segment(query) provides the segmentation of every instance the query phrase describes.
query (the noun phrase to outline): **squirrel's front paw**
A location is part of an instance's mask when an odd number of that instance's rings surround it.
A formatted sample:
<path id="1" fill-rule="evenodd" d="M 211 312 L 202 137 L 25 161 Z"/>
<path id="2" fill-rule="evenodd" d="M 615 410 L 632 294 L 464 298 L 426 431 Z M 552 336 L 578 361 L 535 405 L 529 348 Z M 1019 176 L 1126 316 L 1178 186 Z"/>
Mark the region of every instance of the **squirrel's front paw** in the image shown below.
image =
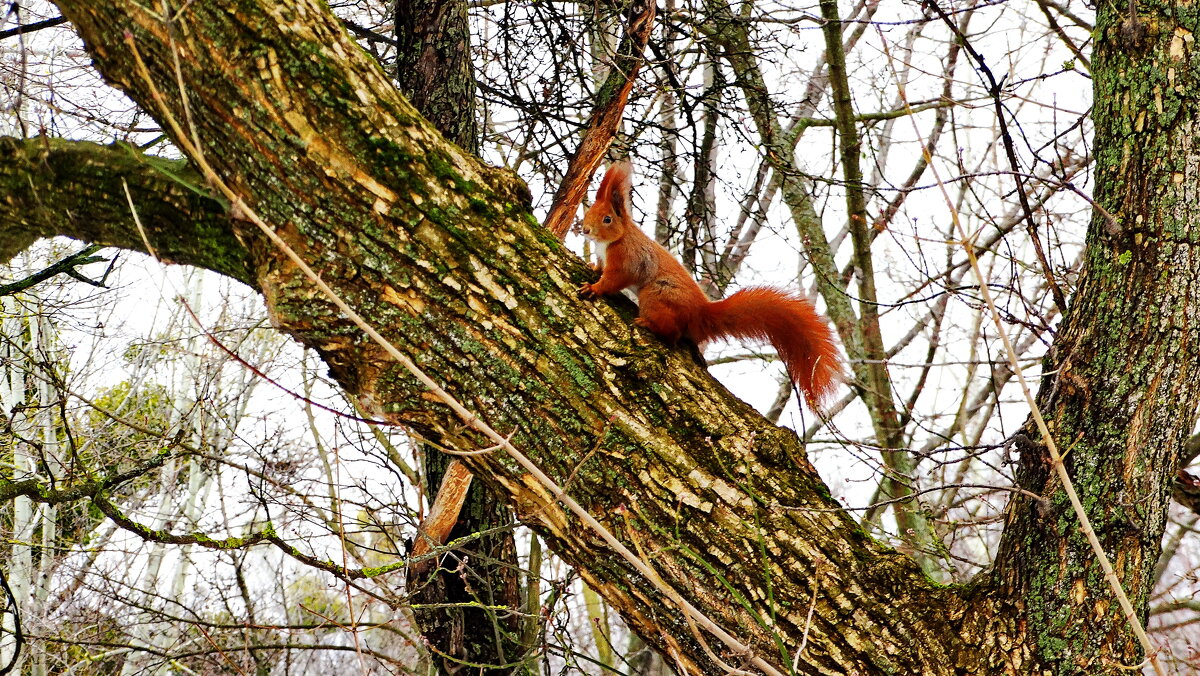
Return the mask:
<path id="1" fill-rule="evenodd" d="M 578 296 L 583 299 L 594 299 L 597 295 L 591 283 L 585 283 L 578 288 Z"/>

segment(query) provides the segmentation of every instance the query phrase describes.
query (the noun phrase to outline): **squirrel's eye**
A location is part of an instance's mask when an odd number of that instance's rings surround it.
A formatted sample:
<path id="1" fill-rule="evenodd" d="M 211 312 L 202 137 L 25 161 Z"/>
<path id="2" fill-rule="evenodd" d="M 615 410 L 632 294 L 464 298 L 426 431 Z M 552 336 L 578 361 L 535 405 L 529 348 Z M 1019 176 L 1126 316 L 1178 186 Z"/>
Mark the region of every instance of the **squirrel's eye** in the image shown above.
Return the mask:
<path id="1" fill-rule="evenodd" d="M 612 220 L 611 216 L 606 216 L 603 218 L 603 222 L 607 224 L 612 222 Z"/>

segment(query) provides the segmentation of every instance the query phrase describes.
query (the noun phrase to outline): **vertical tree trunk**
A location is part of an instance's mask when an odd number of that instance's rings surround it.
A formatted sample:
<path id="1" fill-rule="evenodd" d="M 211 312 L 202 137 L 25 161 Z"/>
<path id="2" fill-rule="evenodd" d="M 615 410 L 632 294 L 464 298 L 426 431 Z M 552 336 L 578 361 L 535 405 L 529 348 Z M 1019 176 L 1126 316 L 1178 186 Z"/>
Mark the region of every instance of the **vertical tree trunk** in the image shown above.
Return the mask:
<path id="1" fill-rule="evenodd" d="M 422 606 L 414 609 L 414 615 L 423 636 L 431 645 L 444 673 L 457 673 L 462 666 L 458 662 L 491 666 L 482 670 L 475 668 L 470 673 L 505 674 L 514 673 L 513 664 L 523 659 L 527 648 L 521 640 L 519 610 L 522 606 L 519 585 L 519 571 L 512 528 L 515 524 L 511 511 L 482 481 L 473 481 L 457 521 L 448 538 L 448 542 L 472 536 L 469 542 L 445 554 L 437 567 L 412 567 L 407 580 L 407 589 L 414 604 Z M 452 458 L 424 443 L 428 490 L 436 492 Z"/>
<path id="2" fill-rule="evenodd" d="M 448 541 L 482 533 L 443 559 L 442 565 L 412 569 L 406 583 L 414 603 L 424 607 L 413 612 L 419 628 L 436 655 L 449 656 L 441 659 L 443 670 L 450 674 L 462 667 L 455 660 L 473 664 L 498 665 L 520 661 L 525 651 L 520 640 L 517 610 L 521 605 L 517 559 L 512 529 L 515 524 L 511 511 L 482 481 L 473 481 Z M 475 84 L 471 61 L 467 5 L 463 0 L 420 0 L 396 3 L 396 38 L 400 46 L 395 75 L 401 90 L 415 106 L 449 140 L 477 155 L 480 135 L 475 114 Z M 453 457 L 437 450 L 443 440 L 434 439 L 435 444 L 423 444 L 427 496 L 435 496 Z M 486 609 L 501 606 L 513 609 L 505 614 Z M 486 673 L 509 673 L 512 668 L 496 668 Z"/>
<path id="3" fill-rule="evenodd" d="M 726 87 L 726 81 L 716 56 L 709 54 L 704 66 L 702 111 L 704 122 L 692 169 L 693 184 L 683 215 L 683 233 L 681 245 L 682 261 L 694 278 L 698 279 L 706 294 L 714 298 L 719 298 L 718 289 L 728 281 L 714 277 L 716 272 L 715 257 L 716 246 L 715 237 L 717 164 L 719 155 L 717 139 L 721 114 L 720 101 Z"/>
<path id="4" fill-rule="evenodd" d="M 4 369 L 0 383 L 0 402 L 6 415 L 12 416 L 7 422 L 12 428 L 14 438 L 31 439 L 34 426 L 26 381 L 27 374 L 15 366 L 23 358 L 21 351 L 31 349 L 27 327 L 20 315 L 20 306 L 10 297 L 0 297 L 0 327 L 7 338 L 6 344 L 0 346 L 3 363 L 11 366 Z M 32 540 L 34 532 L 34 504 L 28 497 L 20 496 L 13 501 L 12 524 L 12 540 L 4 567 L 14 601 L 26 624 L 32 600 Z M 32 476 L 36 468 L 35 461 L 25 443 L 14 442 L 9 450 L 12 458 L 6 458 L 6 464 L 11 463 L 12 480 L 17 481 Z M 15 665 L 16 669 L 29 658 L 29 651 L 25 649 Z M 5 637 L 13 636 L 10 630 Z"/>
<path id="5" fill-rule="evenodd" d="M 669 73 L 676 68 L 676 64 L 666 61 L 659 64 L 658 86 L 662 96 L 658 114 L 658 123 L 662 129 L 662 137 L 659 143 L 660 160 L 660 178 L 655 216 L 654 236 L 657 242 L 669 248 L 671 233 L 671 219 L 678 179 L 678 141 L 680 133 L 677 122 L 678 96 Z M 676 50 L 673 31 L 666 30 L 662 37 L 662 50 L 664 54 L 673 55 Z M 676 0 L 664 0 L 663 9 L 666 16 L 672 16 L 676 10 Z"/>
<path id="6" fill-rule="evenodd" d="M 41 529 L 38 535 L 40 546 L 36 548 L 37 557 L 36 576 L 32 581 L 30 604 L 40 619 L 44 620 L 51 610 L 47 605 L 58 551 L 57 532 L 58 509 L 56 505 L 39 505 L 35 513 L 35 525 Z M 58 393 L 47 379 L 39 378 L 35 384 L 38 433 L 33 436 L 37 441 L 38 458 L 43 467 L 56 468 L 67 466 L 62 460 L 59 448 L 58 422 L 56 418 Z M 52 363 L 62 363 L 66 358 L 56 348 L 57 329 L 46 314 L 41 302 L 36 305 L 39 313 L 30 319 L 31 338 L 30 344 L 37 359 Z M 33 676 L 43 676 L 49 672 L 46 651 L 40 650 L 33 654 L 29 672 Z"/>
<path id="7" fill-rule="evenodd" d="M 1200 336 L 1195 309 L 1200 275 L 1200 171 L 1199 79 L 1194 69 L 1193 36 L 1200 28 L 1200 13 L 1169 2 L 1136 2 L 1138 16 L 1126 13 L 1134 5 L 1099 3 L 1093 66 L 1097 204 L 1088 234 L 1084 265 L 1073 301 L 1048 358 L 1038 402 L 1098 536 L 1144 622 L 1179 452 L 1194 419 L 1200 391 Z M 1014 445 L 1020 453 L 1018 485 L 1044 499 L 1013 496 L 992 582 L 1013 591 L 1026 621 L 1004 626 L 1003 612 L 992 618 L 991 636 L 1004 636 L 1034 648 L 1032 659 L 1050 674 L 1126 674 L 1145 657 L 1116 604 L 1050 464 L 1044 442 L 1030 423 Z"/>
<path id="8" fill-rule="evenodd" d="M 398 45 L 395 76 L 403 94 L 447 139 L 473 154 L 479 153 L 479 129 L 475 111 L 475 82 L 470 55 L 470 37 L 466 2 L 462 0 L 406 0 L 395 3 L 395 33 Z"/>

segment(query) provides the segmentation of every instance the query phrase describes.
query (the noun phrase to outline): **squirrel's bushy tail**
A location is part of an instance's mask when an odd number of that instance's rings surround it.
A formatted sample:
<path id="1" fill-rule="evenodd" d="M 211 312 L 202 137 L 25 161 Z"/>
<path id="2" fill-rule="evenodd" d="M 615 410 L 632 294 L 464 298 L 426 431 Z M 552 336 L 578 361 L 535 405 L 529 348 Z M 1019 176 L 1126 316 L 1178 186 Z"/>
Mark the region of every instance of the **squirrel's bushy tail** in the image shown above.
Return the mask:
<path id="1" fill-rule="evenodd" d="M 751 287 L 739 291 L 724 300 L 711 303 L 702 309 L 700 319 L 691 326 L 690 337 L 698 343 L 721 337 L 764 340 L 773 344 L 783 361 L 794 384 L 800 388 L 811 408 L 819 409 L 843 378 L 843 368 L 834 333 L 828 322 L 818 314 L 812 303 L 806 299 L 772 287 Z"/>

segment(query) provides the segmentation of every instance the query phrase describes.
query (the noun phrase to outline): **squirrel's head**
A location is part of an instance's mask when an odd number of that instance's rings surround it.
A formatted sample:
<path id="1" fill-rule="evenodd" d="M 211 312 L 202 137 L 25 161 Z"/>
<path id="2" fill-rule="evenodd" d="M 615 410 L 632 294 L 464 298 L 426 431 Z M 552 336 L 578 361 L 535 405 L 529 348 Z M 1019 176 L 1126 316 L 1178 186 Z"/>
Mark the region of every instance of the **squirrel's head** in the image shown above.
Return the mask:
<path id="1" fill-rule="evenodd" d="M 583 234 L 594 241 L 601 242 L 610 242 L 620 238 L 631 225 L 631 165 L 627 160 L 612 165 L 606 173 L 597 192 L 596 200 L 584 215 L 582 226 Z"/>

